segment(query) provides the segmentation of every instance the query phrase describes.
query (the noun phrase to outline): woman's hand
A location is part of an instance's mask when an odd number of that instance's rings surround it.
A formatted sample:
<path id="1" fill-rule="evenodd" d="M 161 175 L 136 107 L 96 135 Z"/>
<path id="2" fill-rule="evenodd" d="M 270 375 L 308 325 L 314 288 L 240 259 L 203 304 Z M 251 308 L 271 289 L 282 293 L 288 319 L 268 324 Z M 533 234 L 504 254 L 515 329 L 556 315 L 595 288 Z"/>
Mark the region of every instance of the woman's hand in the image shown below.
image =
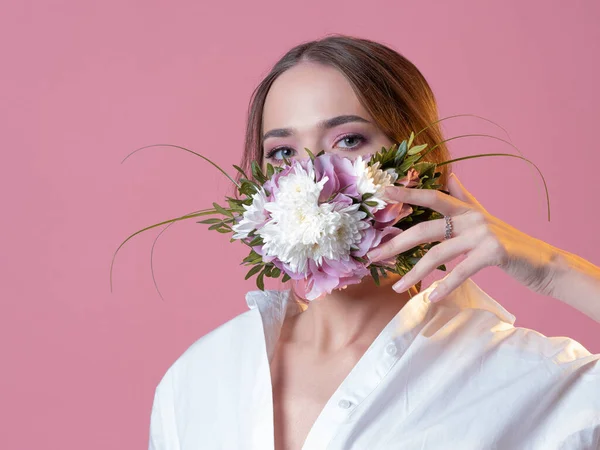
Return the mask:
<path id="1" fill-rule="evenodd" d="M 386 192 L 387 201 L 400 202 L 427 207 L 451 217 L 453 228 L 451 239 L 444 240 L 446 224 L 444 219 L 435 220 L 419 223 L 379 246 L 377 256 L 372 249 L 367 255 L 372 262 L 391 257 L 422 243 L 440 241 L 438 245 L 432 247 L 418 263 L 393 286 L 396 291 L 402 292 L 423 279 L 437 267 L 462 255 L 467 255 L 448 275 L 429 296 L 430 301 L 438 301 L 455 289 L 468 278 L 486 266 L 497 266 L 529 288 L 541 294 L 552 296 L 564 301 L 600 321 L 600 269 L 588 262 L 523 233 L 488 213 L 483 207 L 464 187 L 455 175 L 451 174 L 448 183 L 450 195 L 434 190 L 404 188 L 399 186 L 387 187 Z M 596 294 L 593 306 L 583 303 L 581 299 L 569 299 L 569 283 L 575 280 L 581 281 L 584 274 L 590 287 L 584 294 Z M 578 272 L 579 278 L 568 275 L 574 270 Z"/>

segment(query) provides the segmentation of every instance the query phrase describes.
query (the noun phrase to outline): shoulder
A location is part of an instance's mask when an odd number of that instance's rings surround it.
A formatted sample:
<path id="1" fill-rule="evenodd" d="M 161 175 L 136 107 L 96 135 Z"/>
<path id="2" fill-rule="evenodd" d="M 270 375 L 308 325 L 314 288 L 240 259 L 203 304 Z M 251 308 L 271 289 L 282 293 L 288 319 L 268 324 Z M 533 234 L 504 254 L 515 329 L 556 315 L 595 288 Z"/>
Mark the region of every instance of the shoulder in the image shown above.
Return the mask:
<path id="1" fill-rule="evenodd" d="M 185 349 L 174 361 L 168 369 L 161 380 L 159 386 L 166 379 L 170 379 L 172 384 L 178 389 L 184 389 L 195 380 L 225 380 L 230 374 L 239 372 L 239 367 L 249 366 L 260 357 L 264 349 L 264 338 L 262 318 L 259 310 L 256 306 L 256 299 L 264 297 L 270 299 L 279 292 L 275 290 L 255 291 L 246 292 L 245 301 L 249 309 L 235 316 L 198 338 Z"/>
<path id="2" fill-rule="evenodd" d="M 179 355 L 168 369 L 172 374 L 173 382 L 185 383 L 185 379 L 200 376 L 205 379 L 231 369 L 242 358 L 249 357 L 248 352 L 254 353 L 260 344 L 261 320 L 257 310 L 251 309 L 239 314 L 213 329 L 196 340 L 191 344 Z"/>
<path id="3" fill-rule="evenodd" d="M 452 354 L 457 363 L 456 369 L 471 367 L 476 373 L 484 375 L 477 382 L 487 386 L 504 384 L 512 386 L 533 384 L 539 386 L 545 385 L 547 389 L 560 391 L 563 396 L 588 396 L 587 402 L 595 402 L 600 417 L 600 354 L 593 354 L 576 340 L 565 336 L 552 337 L 530 328 L 514 325 L 515 316 L 482 290 L 472 280 L 468 280 L 452 295 L 432 307 L 432 319 L 422 331 L 434 346 L 440 345 Z"/>
<path id="4" fill-rule="evenodd" d="M 252 381 L 253 373 L 260 364 L 264 342 L 262 338 L 262 321 L 258 309 L 252 308 L 228 320 L 197 339 L 178 356 L 163 375 L 155 389 L 151 418 L 151 442 L 154 448 L 184 448 L 179 444 L 189 440 L 193 434 L 199 432 L 199 423 L 203 432 L 214 426 L 218 426 L 220 417 L 214 414 L 216 407 L 232 411 L 244 388 Z M 246 298 L 249 307 L 252 294 L 247 293 Z"/>
<path id="5" fill-rule="evenodd" d="M 456 295 L 445 304 L 443 299 L 433 307 L 434 326 L 427 331 L 432 345 L 439 347 L 435 354 L 452 363 L 444 365 L 442 377 L 460 389 L 462 402 L 477 404 L 485 400 L 494 411 L 496 423 L 501 423 L 508 428 L 526 423 L 537 428 L 531 430 L 530 435 L 538 434 L 540 440 L 568 445 L 554 448 L 592 448 L 582 444 L 600 439 L 600 354 L 593 354 L 576 340 L 565 336 L 551 337 L 533 329 L 514 325 L 515 317 L 470 280 L 457 290 Z M 582 446 L 571 445 L 576 442 Z"/>
<path id="6" fill-rule="evenodd" d="M 526 354 L 531 355 L 531 359 L 545 360 L 550 370 L 569 367 L 574 368 L 573 363 L 597 363 L 600 359 L 600 354 L 593 354 L 580 343 L 573 339 L 565 336 L 549 337 L 538 331 L 527 327 L 515 326 L 516 316 L 479 287 L 473 280 L 468 279 L 450 295 L 447 304 L 444 299 L 437 305 L 441 306 L 442 311 L 435 310 L 435 313 L 444 316 L 446 320 L 451 319 L 464 323 L 464 330 L 469 334 L 475 334 L 477 338 L 491 340 L 497 343 L 499 348 L 509 349 L 521 357 Z"/>
<path id="7" fill-rule="evenodd" d="M 564 401 L 581 402 L 582 407 L 585 404 L 595 406 L 594 416 L 600 426 L 600 354 L 593 354 L 588 349 L 575 339 L 565 336 L 547 336 L 536 330 L 524 327 L 514 327 L 511 332 L 503 340 L 502 349 L 507 358 L 524 367 L 528 367 L 539 361 L 545 369 L 545 375 L 539 381 L 547 380 L 549 387 L 548 395 L 554 392 Z"/>
<path id="8" fill-rule="evenodd" d="M 576 340 L 565 336 L 547 336 L 535 330 L 524 327 L 514 327 L 501 346 L 502 357 L 509 367 L 515 367 L 515 374 L 519 374 L 515 381 L 514 393 L 520 392 L 524 398 L 531 417 L 544 424 L 545 433 L 553 438 L 553 442 L 561 444 L 560 449 L 593 448 L 600 444 L 600 354 L 593 354 Z"/>

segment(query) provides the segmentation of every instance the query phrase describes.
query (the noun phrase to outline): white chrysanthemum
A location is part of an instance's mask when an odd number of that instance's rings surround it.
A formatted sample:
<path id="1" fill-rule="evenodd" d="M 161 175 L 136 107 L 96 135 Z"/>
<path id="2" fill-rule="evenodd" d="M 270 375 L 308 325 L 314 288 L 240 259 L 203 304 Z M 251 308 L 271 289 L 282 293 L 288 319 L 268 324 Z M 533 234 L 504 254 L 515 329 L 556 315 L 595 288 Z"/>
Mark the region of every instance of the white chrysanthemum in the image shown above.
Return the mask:
<path id="1" fill-rule="evenodd" d="M 312 205 L 317 205 L 319 196 L 324 184 L 328 181 L 328 177 L 324 176 L 320 182 L 316 184 L 314 170 L 311 163 L 307 172 L 299 163 L 295 166 L 293 174 L 291 171 L 287 176 L 279 178 L 278 183 L 278 188 L 277 199 L 278 203 L 283 204 L 294 203 L 298 201 Z"/>
<path id="2" fill-rule="evenodd" d="M 264 190 L 261 185 L 261 189 L 252 196 L 253 201 L 251 205 L 242 205 L 246 211 L 244 212 L 241 221 L 231 227 L 235 233 L 231 238 L 238 239 L 243 239 L 247 238 L 249 233 L 267 220 L 268 216 L 264 207 L 267 202 L 266 192 Z"/>
<path id="3" fill-rule="evenodd" d="M 361 196 L 366 193 L 370 193 L 374 195 L 367 200 L 370 201 L 375 201 L 378 205 L 375 207 L 373 212 L 384 208 L 388 204 L 380 198 L 383 195 L 385 187 L 392 185 L 397 180 L 398 176 L 395 170 L 391 168 L 384 171 L 380 169 L 380 162 L 378 161 L 369 166 L 366 160 L 363 160 L 361 154 L 353 160 L 354 173 L 357 178 L 357 188 L 358 192 Z"/>
<path id="4" fill-rule="evenodd" d="M 334 212 L 334 204 L 328 203 L 318 204 L 319 195 L 327 179 L 327 176 L 317 184 L 314 180 L 314 175 L 300 167 L 294 172 L 279 180 L 279 190 L 275 201 L 266 203 L 265 207 L 271 214 L 272 219 L 257 232 L 263 239 L 264 244 L 263 251 L 266 255 L 275 256 L 289 265 L 294 272 L 305 273 L 310 258 L 320 265 L 324 257 L 336 260 L 347 260 L 352 246 L 360 241 L 361 237 L 360 231 L 370 225 L 361 220 L 366 217 L 366 213 L 358 210 L 360 204 L 354 204 Z"/>

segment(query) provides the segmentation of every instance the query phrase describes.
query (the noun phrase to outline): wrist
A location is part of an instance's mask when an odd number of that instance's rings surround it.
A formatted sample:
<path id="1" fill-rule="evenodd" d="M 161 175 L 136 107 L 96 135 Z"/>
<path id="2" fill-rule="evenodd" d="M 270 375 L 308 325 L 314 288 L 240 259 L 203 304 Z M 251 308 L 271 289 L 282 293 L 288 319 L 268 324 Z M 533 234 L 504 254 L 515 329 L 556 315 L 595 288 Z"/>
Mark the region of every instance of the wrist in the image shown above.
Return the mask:
<path id="1" fill-rule="evenodd" d="M 571 306 L 592 318 L 600 322 L 600 268 L 578 256 L 562 250 L 554 248 L 551 263 L 551 267 L 552 279 L 550 289 L 551 296 Z"/>

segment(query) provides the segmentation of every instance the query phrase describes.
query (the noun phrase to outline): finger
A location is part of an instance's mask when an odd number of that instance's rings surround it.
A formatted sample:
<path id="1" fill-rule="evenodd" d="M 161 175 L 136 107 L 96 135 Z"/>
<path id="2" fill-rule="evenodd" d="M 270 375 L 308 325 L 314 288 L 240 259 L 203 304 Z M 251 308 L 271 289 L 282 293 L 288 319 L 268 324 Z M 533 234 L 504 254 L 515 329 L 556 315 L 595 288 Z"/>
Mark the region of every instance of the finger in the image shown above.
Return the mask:
<path id="1" fill-rule="evenodd" d="M 482 206 L 476 199 L 464 186 L 458 178 L 455 173 L 451 173 L 448 179 L 448 189 L 451 195 L 471 205 L 478 206 Z"/>
<path id="2" fill-rule="evenodd" d="M 447 275 L 429 295 L 428 297 L 431 302 L 436 302 L 441 300 L 453 291 L 469 278 L 482 269 L 490 265 L 487 260 L 485 248 L 480 247 L 473 251 Z"/>
<path id="3" fill-rule="evenodd" d="M 401 278 L 392 288 L 398 292 L 402 292 L 422 280 L 434 270 L 441 265 L 473 249 L 474 244 L 472 239 L 467 236 L 460 236 L 448 240 L 436 245 L 429 250 L 412 269 Z"/>
<path id="4" fill-rule="evenodd" d="M 422 222 L 404 231 L 391 239 L 369 251 L 366 255 L 370 262 L 373 262 L 389 258 L 409 249 L 414 247 L 420 243 L 437 241 L 443 238 L 445 231 L 445 219 L 437 219 L 429 221 Z"/>
<path id="5" fill-rule="evenodd" d="M 391 239 L 370 250 L 366 255 L 370 262 L 374 262 L 392 257 L 410 249 L 420 244 L 431 242 L 441 241 L 445 238 L 446 228 L 446 223 L 444 219 L 433 220 L 422 222 L 409 228 Z M 467 213 L 458 216 L 452 217 L 452 224 L 453 228 L 452 233 L 453 237 L 466 235 L 470 238 L 472 242 L 479 242 L 486 228 L 478 226 L 478 216 Z"/>
<path id="6" fill-rule="evenodd" d="M 389 186 L 385 188 L 384 200 L 388 199 L 397 202 L 402 202 L 413 205 L 423 206 L 434 210 L 444 215 L 454 215 L 459 214 L 465 211 L 469 208 L 468 204 L 457 198 L 434 189 L 422 189 L 406 188 L 398 186 Z"/>

